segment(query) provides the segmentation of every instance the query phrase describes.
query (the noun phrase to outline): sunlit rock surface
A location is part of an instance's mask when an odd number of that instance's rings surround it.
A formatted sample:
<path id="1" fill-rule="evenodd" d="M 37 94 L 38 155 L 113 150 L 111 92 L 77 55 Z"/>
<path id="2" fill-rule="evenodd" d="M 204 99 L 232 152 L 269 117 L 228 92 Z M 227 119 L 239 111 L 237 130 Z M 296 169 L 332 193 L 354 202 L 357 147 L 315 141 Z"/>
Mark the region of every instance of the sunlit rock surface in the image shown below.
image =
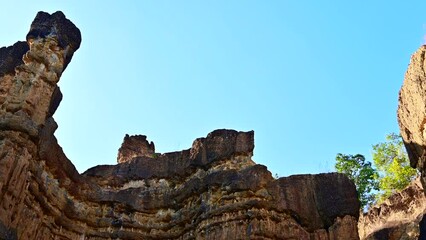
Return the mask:
<path id="1" fill-rule="evenodd" d="M 63 152 L 54 135 L 57 125 L 52 117 L 62 98 L 57 83 L 75 51 L 79 48 L 81 38 L 79 29 L 60 12 L 50 14 L 39 12 L 27 36 L 27 42 L 19 42 L 11 47 L 0 48 L 0 239 L 308 239 L 359 239 L 357 226 L 359 204 L 354 184 L 342 174 L 297 175 L 275 180 L 266 167 L 253 163 L 254 132 L 239 132 L 232 130 L 215 130 L 203 138 L 196 139 L 190 149 L 166 154 L 155 153 L 154 144 L 147 142 L 145 136 L 126 136 L 118 154 L 118 166 L 97 166 L 80 175 Z"/>
<path id="2" fill-rule="evenodd" d="M 399 103 L 397 115 L 401 135 L 403 139 L 410 160 L 410 164 L 413 168 L 417 168 L 421 174 L 420 180 L 421 184 L 417 181 L 401 192 L 393 195 L 381 205 L 373 208 L 365 215 L 360 218 L 359 228 L 361 239 L 426 239 L 426 220 L 424 220 L 425 210 L 425 202 L 424 189 L 426 181 L 426 128 L 426 73 L 425 71 L 426 63 L 425 59 L 426 47 L 424 44 L 411 56 L 411 60 L 405 75 L 404 81 L 399 94 Z"/>
<path id="3" fill-rule="evenodd" d="M 123 142 L 118 152 L 117 161 L 119 163 L 123 163 L 131 160 L 136 157 L 147 157 L 154 158 L 156 157 L 155 152 L 155 147 L 153 141 L 149 142 L 147 141 L 147 137 L 143 135 L 138 135 L 132 136 L 126 135 L 124 138 Z"/>
<path id="4" fill-rule="evenodd" d="M 423 188 L 420 182 L 420 179 L 416 179 L 405 189 L 392 195 L 386 200 L 382 204 L 371 207 L 368 212 L 360 216 L 359 221 L 359 233 L 360 239 L 373 240 L 380 240 L 384 239 L 393 240 L 425 239 L 420 237 L 421 231 L 419 225 L 426 213 L 426 198 L 423 192 Z M 423 235 L 426 233 L 423 231 Z"/>
<path id="5" fill-rule="evenodd" d="M 421 179 L 424 187 L 426 182 L 426 132 L 426 73 L 425 71 L 426 63 L 425 59 L 426 47 L 424 44 L 412 55 L 410 63 L 407 72 L 406 71 L 404 82 L 399 94 L 398 119 L 401 134 L 403 138 L 409 157 L 411 166 L 418 169 L 422 175 Z"/>

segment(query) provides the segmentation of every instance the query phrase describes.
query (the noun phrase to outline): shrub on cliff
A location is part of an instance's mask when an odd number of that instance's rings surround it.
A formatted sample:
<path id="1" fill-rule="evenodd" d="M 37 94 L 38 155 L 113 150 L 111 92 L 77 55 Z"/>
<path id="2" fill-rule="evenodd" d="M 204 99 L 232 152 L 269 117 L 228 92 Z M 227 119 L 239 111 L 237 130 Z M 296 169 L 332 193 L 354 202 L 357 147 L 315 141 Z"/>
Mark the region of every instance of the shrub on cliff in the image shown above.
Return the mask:
<path id="1" fill-rule="evenodd" d="M 396 191 L 404 189 L 415 177 L 418 171 L 410 166 L 409 161 L 401 136 L 394 133 L 391 133 L 386 136 L 387 141 L 373 145 L 373 161 L 379 174 L 378 181 L 379 179 L 379 187 L 380 191 L 376 198 L 379 202 L 384 200 Z"/>
<path id="2" fill-rule="evenodd" d="M 386 141 L 373 145 L 373 163 L 366 161 L 364 156 L 360 154 L 353 155 L 337 154 L 335 167 L 336 171 L 347 175 L 355 184 L 358 192 L 358 196 L 361 203 L 361 207 L 364 208 L 377 202 L 381 202 L 392 194 L 403 189 L 415 178 L 417 171 L 410 167 L 407 153 L 403 144 L 401 136 L 394 133 L 386 135 Z"/>

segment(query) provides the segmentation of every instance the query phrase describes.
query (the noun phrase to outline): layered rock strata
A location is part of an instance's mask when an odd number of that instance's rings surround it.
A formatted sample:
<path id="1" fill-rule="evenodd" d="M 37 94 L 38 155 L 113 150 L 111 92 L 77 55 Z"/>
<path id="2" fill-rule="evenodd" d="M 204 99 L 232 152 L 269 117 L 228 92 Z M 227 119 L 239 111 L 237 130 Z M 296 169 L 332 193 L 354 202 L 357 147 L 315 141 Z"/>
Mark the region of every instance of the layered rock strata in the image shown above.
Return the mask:
<path id="1" fill-rule="evenodd" d="M 421 230 L 419 225 L 426 213 L 426 199 L 420 179 L 416 179 L 406 188 L 400 192 L 395 193 L 381 204 L 371 207 L 368 212 L 360 216 L 359 221 L 359 233 L 360 239 L 371 240 L 380 240 L 384 239 L 391 240 L 415 240 L 420 239 Z M 426 233 L 423 229 L 423 234 Z"/>
<path id="2" fill-rule="evenodd" d="M 80 175 L 63 152 L 54 135 L 57 125 L 52 117 L 62 97 L 56 83 L 82 41 L 80 31 L 60 12 L 50 14 L 39 12 L 31 27 L 26 44 L 19 42 L 10 48 L 0 48 L 0 239 L 310 239 L 359 239 L 357 225 L 359 204 L 354 184 L 342 174 L 297 175 L 275 180 L 265 166 L 255 164 L 251 159 L 254 147 L 254 133 L 229 130 L 216 130 L 204 138 L 196 139 L 190 149 L 182 151 L 163 154 L 155 153 L 153 143 L 148 143 L 145 136 L 126 137 L 118 155 L 119 164 L 112 166 L 97 166 Z"/>

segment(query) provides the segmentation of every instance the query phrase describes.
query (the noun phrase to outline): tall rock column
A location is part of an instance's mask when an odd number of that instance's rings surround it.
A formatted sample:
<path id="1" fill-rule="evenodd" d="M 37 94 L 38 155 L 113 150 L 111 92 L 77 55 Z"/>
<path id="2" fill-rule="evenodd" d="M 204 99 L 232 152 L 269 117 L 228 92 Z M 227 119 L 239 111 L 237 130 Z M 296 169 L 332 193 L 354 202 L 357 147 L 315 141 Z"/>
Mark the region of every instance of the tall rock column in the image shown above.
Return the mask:
<path id="1" fill-rule="evenodd" d="M 409 156 L 411 167 L 419 169 L 422 175 L 421 179 L 423 186 L 425 186 L 426 180 L 426 71 L 425 73 L 426 65 L 425 57 L 426 49 L 425 45 L 419 48 L 412 56 L 407 72 L 406 71 L 404 82 L 399 94 L 399 104 L 397 114 L 401 134 Z"/>
<path id="2" fill-rule="evenodd" d="M 9 48 L 0 48 L 0 186 L 0 238 L 13 239 L 20 238 L 44 239 L 49 235 L 43 230 L 45 222 L 39 220 L 44 216 L 38 216 L 36 208 L 43 206 L 33 205 L 32 209 L 27 207 L 35 196 L 29 193 L 34 190 L 35 183 L 34 176 L 37 175 L 34 170 L 35 160 L 39 159 L 39 153 L 38 144 L 47 122 L 53 122 L 53 119 L 46 121 L 52 116 L 62 97 L 57 84 L 62 73 L 70 61 L 73 54 L 79 47 L 81 40 L 80 32 L 76 26 L 65 17 L 62 12 L 56 12 L 51 15 L 44 12 L 39 12 L 32 24 L 26 42 L 19 42 Z"/>
<path id="3" fill-rule="evenodd" d="M 7 65 L 7 56 L 14 52 L 18 52 L 22 53 L 27 48 L 23 44 L 15 45 L 10 48 L 3 48 L 6 59 L 1 59 L 1 63 L 0 67 L 9 69 L 2 69 L 3 75 L 0 80 L 1 93 L 0 94 L 0 109 L 1 123 L 4 128 L 21 131 L 36 137 L 38 133 L 39 127 L 45 122 L 46 118 L 52 115 L 56 109 L 61 98 L 61 94 L 56 84 L 67 65 L 70 61 L 73 54 L 80 46 L 81 38 L 80 32 L 73 23 L 66 19 L 62 12 L 57 12 L 51 15 L 43 12 L 39 12 L 36 17 L 27 36 L 27 42 L 29 50 L 20 57 L 23 62 L 16 61 L 15 64 Z M 26 122 L 27 126 L 22 126 L 21 122 Z"/>

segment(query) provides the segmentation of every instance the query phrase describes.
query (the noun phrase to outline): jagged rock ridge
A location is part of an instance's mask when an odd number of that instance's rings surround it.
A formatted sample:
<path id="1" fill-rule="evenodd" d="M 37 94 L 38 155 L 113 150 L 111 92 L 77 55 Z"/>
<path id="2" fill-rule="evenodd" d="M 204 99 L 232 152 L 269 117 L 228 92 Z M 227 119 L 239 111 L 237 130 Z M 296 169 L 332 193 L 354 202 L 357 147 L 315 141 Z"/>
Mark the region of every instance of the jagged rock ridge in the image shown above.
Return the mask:
<path id="1" fill-rule="evenodd" d="M 98 166 L 90 169 L 83 174 L 79 174 L 63 152 L 54 135 L 57 125 L 52 117 L 62 97 L 56 84 L 80 44 L 81 36 L 77 27 L 60 12 L 51 14 L 40 12 L 36 17 L 27 36 L 27 47 L 21 41 L 11 47 L 0 50 L 0 239 L 220 239 L 358 239 L 357 226 L 359 203 L 353 183 L 342 174 L 298 175 L 275 180 L 265 166 L 255 164 L 251 159 L 254 147 L 254 132 L 239 132 L 231 130 L 215 130 L 205 138 L 196 139 L 189 150 L 163 154 L 155 153 L 154 144 L 147 142 L 145 136 L 126 136 L 118 155 L 119 164 L 112 166 Z"/>

